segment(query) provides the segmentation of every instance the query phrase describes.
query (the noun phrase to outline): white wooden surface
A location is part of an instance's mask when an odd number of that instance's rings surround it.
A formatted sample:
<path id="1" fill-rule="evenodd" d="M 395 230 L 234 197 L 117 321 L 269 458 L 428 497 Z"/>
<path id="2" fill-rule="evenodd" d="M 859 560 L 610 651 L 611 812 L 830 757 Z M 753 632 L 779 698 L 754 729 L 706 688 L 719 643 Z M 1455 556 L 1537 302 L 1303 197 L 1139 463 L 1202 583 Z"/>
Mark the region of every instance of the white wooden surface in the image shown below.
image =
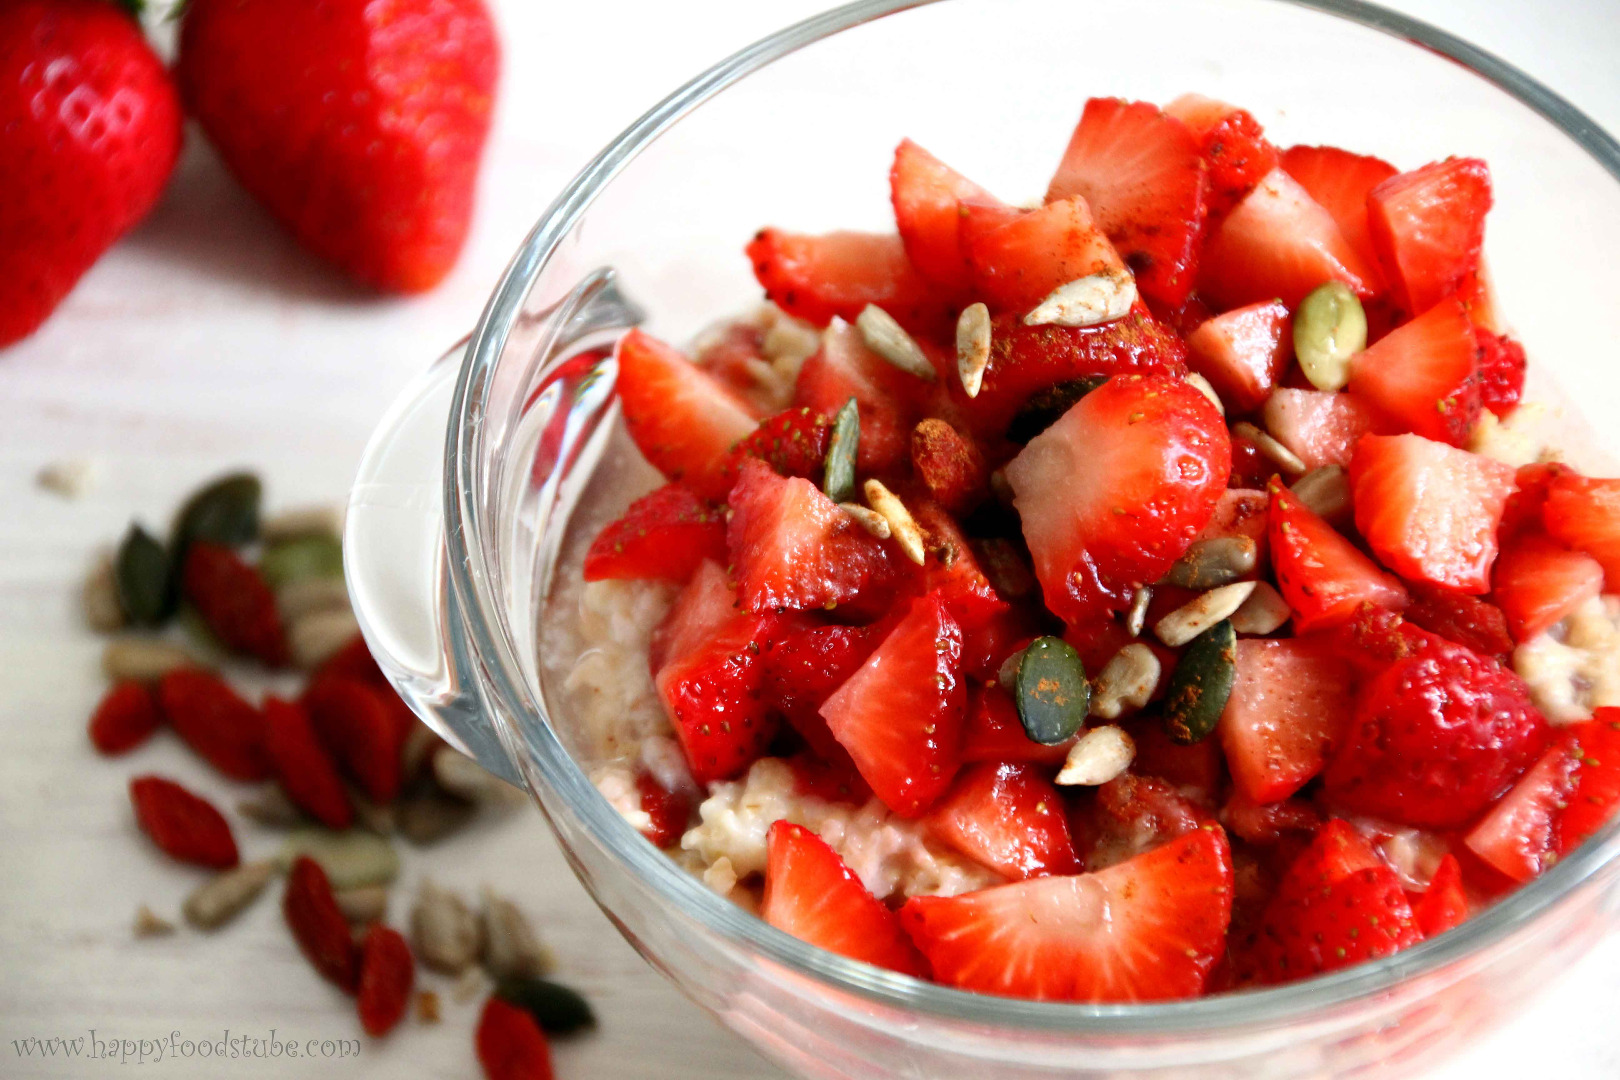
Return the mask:
<path id="1" fill-rule="evenodd" d="M 722 55 L 821 5 L 808 0 L 560 3 L 494 0 L 507 42 L 506 81 L 474 238 L 456 274 L 431 297 L 383 302 L 357 295 L 297 252 L 232 184 L 194 135 L 177 179 L 155 216 L 92 272 L 42 333 L 0 357 L 0 667 L 10 688 L 0 693 L 0 1077 L 102 1076 L 110 1063 L 20 1057 L 12 1041 L 36 1037 L 218 1040 L 224 1032 L 297 1041 L 358 1037 L 349 1002 L 316 978 L 291 945 L 271 897 L 220 933 L 132 941 L 130 916 L 141 901 L 170 916 L 199 876 L 159 858 L 134 830 L 123 784 L 134 771 L 161 770 L 229 803 L 234 794 L 166 737 L 118 762 L 94 756 L 82 725 L 99 692 L 98 643 L 80 624 L 75 588 L 96 547 L 115 538 L 134 514 L 158 523 L 193 482 L 229 465 L 254 465 L 268 478 L 272 504 L 340 500 L 372 423 L 410 375 L 469 327 L 512 248 L 558 187 L 605 141 L 664 92 Z M 484 881 L 522 900 L 561 955 L 561 975 L 591 995 L 604 1021 L 598 1034 L 557 1048 L 560 1077 L 770 1077 L 778 1074 L 678 995 L 634 955 L 576 884 L 537 815 L 524 812 L 408 861 L 391 915 L 403 919 L 406 893 L 424 871 L 472 890 Z M 1450 28 L 1517 62 L 1620 131 L 1620 9 L 1609 0 L 1564 0 L 1556 20 L 1514 0 L 1405 0 L 1394 5 Z M 1620 1036 L 1607 1016 L 1620 991 L 1620 944 L 1610 940 L 1511 1025 L 1433 1078 L 1494 1077 L 1541 1069 L 1552 1049 L 1561 1075 L 1579 1080 L 1620 1075 Z M 429 1028 L 413 1022 L 349 1060 L 166 1060 L 146 1066 L 160 1076 L 474 1077 L 471 1031 L 476 1009 L 445 997 L 443 1023 Z M 71 503 L 38 490 L 32 478 L 43 463 L 81 455 L 97 460 L 101 480 L 91 496 Z M 243 826 L 240 835 L 249 858 L 269 852 L 275 837 Z"/>

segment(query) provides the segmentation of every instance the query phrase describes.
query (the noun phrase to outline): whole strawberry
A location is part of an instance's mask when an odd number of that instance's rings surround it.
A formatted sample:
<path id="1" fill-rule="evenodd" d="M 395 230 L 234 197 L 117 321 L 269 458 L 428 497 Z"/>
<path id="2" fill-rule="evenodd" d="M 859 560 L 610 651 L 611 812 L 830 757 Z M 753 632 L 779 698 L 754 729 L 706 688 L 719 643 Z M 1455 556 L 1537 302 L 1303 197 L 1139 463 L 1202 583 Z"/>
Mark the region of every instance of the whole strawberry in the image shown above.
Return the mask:
<path id="1" fill-rule="evenodd" d="M 146 215 L 158 198 L 176 162 L 181 142 L 181 110 L 171 81 L 134 20 L 110 0 L 3 0 L 0 4 L 0 283 L 0 348 L 35 331 L 101 254 Z"/>
<path id="2" fill-rule="evenodd" d="M 191 0 L 182 21 L 177 72 L 183 99 L 233 173 L 292 233 L 299 243 L 366 285 L 392 292 L 418 292 L 434 287 L 452 268 L 468 232 L 480 159 L 491 119 L 499 62 L 497 34 L 482 0 Z"/>

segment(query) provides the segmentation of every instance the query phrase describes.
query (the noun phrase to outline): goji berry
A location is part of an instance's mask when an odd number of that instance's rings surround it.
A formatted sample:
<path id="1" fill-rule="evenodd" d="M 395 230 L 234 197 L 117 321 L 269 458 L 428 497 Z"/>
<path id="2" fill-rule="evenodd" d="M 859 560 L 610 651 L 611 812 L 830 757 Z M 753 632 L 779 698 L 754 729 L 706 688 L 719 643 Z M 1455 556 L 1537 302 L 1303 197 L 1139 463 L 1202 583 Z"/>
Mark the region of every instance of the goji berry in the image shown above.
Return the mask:
<path id="1" fill-rule="evenodd" d="M 169 673 L 160 680 L 157 693 L 159 708 L 165 719 L 192 749 L 222 773 L 234 779 L 249 781 L 267 779 L 270 775 L 269 762 L 263 746 L 263 726 L 261 714 L 217 675 L 193 669 L 180 669 Z"/>
<path id="2" fill-rule="evenodd" d="M 359 951 L 353 940 L 348 924 L 337 903 L 327 876 L 319 864 L 307 856 L 300 856 L 291 866 L 283 899 L 284 916 L 303 953 L 321 975 L 348 993 L 355 994 L 359 979 Z"/>
<path id="3" fill-rule="evenodd" d="M 522 1009 L 493 997 L 485 1003 L 476 1033 L 477 1054 L 487 1080 L 551 1080 L 553 1075 L 547 1038 L 531 1015 Z"/>
<path id="4" fill-rule="evenodd" d="M 149 775 L 133 778 L 130 784 L 130 794 L 138 824 L 164 852 L 179 860 L 213 868 L 224 869 L 236 866 L 239 860 L 238 850 L 228 823 L 209 802 L 167 779 Z"/>
<path id="5" fill-rule="evenodd" d="M 349 642 L 326 660 L 312 674 L 308 683 L 313 685 L 329 677 L 350 678 L 375 687 L 385 687 L 389 684 L 361 635 L 356 634 Z"/>
<path id="6" fill-rule="evenodd" d="M 264 745 L 280 785 L 293 802 L 328 827 L 340 830 L 348 828 L 353 820 L 353 810 L 331 756 L 317 737 L 306 710 L 298 704 L 270 698 L 265 701 L 263 713 Z"/>
<path id="7" fill-rule="evenodd" d="M 89 737 L 100 753 L 111 755 L 123 753 L 145 742 L 160 725 L 162 718 L 150 689 L 143 682 L 125 681 L 114 685 L 98 705 L 89 723 Z"/>
<path id="8" fill-rule="evenodd" d="M 642 772 L 636 776 L 640 807 L 650 817 L 650 825 L 642 832 L 656 847 L 667 848 L 677 842 L 685 830 L 691 809 L 691 799 L 684 793 L 666 791 L 650 773 Z"/>
<path id="9" fill-rule="evenodd" d="M 257 569 L 244 561 L 228 547 L 200 540 L 191 544 L 185 555 L 181 581 L 182 596 L 195 607 L 209 628 L 228 649 L 258 658 L 271 667 L 285 666 L 289 658 L 287 640 L 272 590 Z"/>
<path id="10" fill-rule="evenodd" d="M 334 677 L 320 680 L 309 687 L 304 699 L 317 735 L 334 756 L 342 769 L 374 802 L 385 803 L 397 797 L 401 784 L 402 726 L 391 712 L 384 695 L 393 691 L 381 691 L 353 679 Z"/>
<path id="11" fill-rule="evenodd" d="M 362 942 L 357 1006 L 362 1025 L 369 1034 L 375 1037 L 386 1035 L 402 1018 L 406 1010 L 414 980 L 414 960 L 405 938 L 397 931 L 380 923 L 371 925 Z"/>

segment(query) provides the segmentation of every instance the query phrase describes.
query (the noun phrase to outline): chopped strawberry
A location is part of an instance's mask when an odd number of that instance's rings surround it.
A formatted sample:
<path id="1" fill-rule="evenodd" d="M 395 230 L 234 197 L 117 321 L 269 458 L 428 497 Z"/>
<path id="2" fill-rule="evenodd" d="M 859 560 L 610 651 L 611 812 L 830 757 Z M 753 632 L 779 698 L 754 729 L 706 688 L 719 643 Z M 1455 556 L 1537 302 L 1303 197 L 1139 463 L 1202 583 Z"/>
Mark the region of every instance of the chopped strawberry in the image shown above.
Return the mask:
<path id="1" fill-rule="evenodd" d="M 1120 257 L 1082 199 L 1070 198 L 1051 202 L 1036 211 L 1011 212 L 1001 204 L 965 203 L 958 227 L 972 272 L 975 290 L 994 311 L 1020 315 L 1028 313 L 1058 287 L 1102 271 L 1123 269 Z"/>
<path id="2" fill-rule="evenodd" d="M 723 560 L 726 556 L 724 515 L 679 483 L 670 483 L 634 501 L 622 517 L 608 524 L 591 544 L 583 561 L 583 578 L 588 581 L 611 579 L 643 579 L 685 583 L 705 559 Z"/>
<path id="3" fill-rule="evenodd" d="M 1162 779 L 1126 773 L 1098 787 L 1088 815 L 1083 806 L 1071 822 L 1071 834 L 1087 871 L 1102 870 L 1146 853 L 1188 834 L 1214 826 L 1214 819 L 1208 810 Z"/>
<path id="4" fill-rule="evenodd" d="M 1012 880 L 1079 872 L 1079 868 L 1064 811 L 1064 804 L 1055 786 L 1032 765 L 987 762 L 964 768 L 949 791 L 935 804 L 926 821 L 932 833 L 950 846 Z"/>
<path id="5" fill-rule="evenodd" d="M 818 756 L 833 763 L 847 759 L 847 754 L 833 737 L 818 710 L 831 694 L 858 670 L 878 642 L 870 628 L 814 623 L 809 621 L 783 619 L 769 644 L 764 663 L 764 692 L 769 705 L 778 710 Z"/>
<path id="6" fill-rule="evenodd" d="M 1503 610 L 1496 605 L 1453 589 L 1422 582 L 1407 582 L 1411 602 L 1403 614 L 1411 623 L 1455 643 L 1463 645 L 1485 656 L 1502 658 L 1513 649 L 1513 642 Z M 1503 559 L 1499 556 L 1495 570 L 1499 574 Z"/>
<path id="7" fill-rule="evenodd" d="M 1344 622 L 1365 604 L 1397 610 L 1405 607 L 1408 597 L 1403 587 L 1321 518 L 1305 507 L 1291 491 L 1274 482 L 1271 488 L 1272 501 L 1269 522 L 1269 540 L 1277 585 L 1292 610 L 1296 631 L 1303 632 Z"/>
<path id="8" fill-rule="evenodd" d="M 1232 435 L 1232 453 L 1233 459 L 1232 472 L 1229 478 L 1229 489 L 1248 489 L 1263 488 L 1277 472 L 1277 466 L 1260 451 L 1257 442 L 1245 435 Z"/>
<path id="9" fill-rule="evenodd" d="M 1160 376 L 1116 376 L 1081 400 L 1051 427 L 1031 441 L 1005 469 L 1048 608 L 1069 622 L 1095 617 L 1099 612 L 1127 607 L 1138 584 L 1159 580 L 1210 519 L 1230 472 L 1230 441 L 1222 416 L 1198 390 L 1179 380 Z"/>
<path id="10" fill-rule="evenodd" d="M 1199 293 L 1220 310 L 1277 298 L 1291 310 L 1312 290 L 1330 280 L 1340 280 L 1360 295 L 1371 295 L 1377 277 L 1341 231 L 1331 215 L 1280 167 L 1265 176 L 1251 193 L 1233 208 L 1206 243 L 1200 268 Z"/>
<path id="11" fill-rule="evenodd" d="M 1279 802 L 1257 803 L 1236 786 L 1220 814 L 1220 819 L 1231 834 L 1253 845 L 1270 848 L 1303 838 L 1307 841 L 1315 835 L 1323 825 L 1322 813 L 1314 804 L 1302 798 L 1287 798 Z"/>
<path id="12" fill-rule="evenodd" d="M 924 499 L 912 500 L 910 511 L 925 536 L 925 561 L 920 571 L 912 575 L 917 595 L 937 593 L 963 634 L 963 671 L 983 679 L 994 674 L 1005 655 L 1006 639 L 1032 637 L 1036 629 L 998 595 L 976 559 L 959 525 L 938 503 Z"/>
<path id="13" fill-rule="evenodd" d="M 1440 637 L 1406 619 L 1403 614 L 1373 606 L 1362 606 L 1353 616 L 1330 631 L 1332 637 L 1339 645 L 1343 656 L 1355 667 L 1362 678 L 1369 679 L 1384 672 L 1391 664 L 1443 643 Z"/>
<path id="14" fill-rule="evenodd" d="M 1355 517 L 1358 528 L 1381 561 L 1408 579 L 1421 580 L 1478 595 L 1490 590 L 1490 571 L 1497 554 L 1496 533 L 1508 495 L 1513 491 L 1515 469 L 1500 462 L 1415 435 L 1383 436 L 1367 435 L 1358 442 L 1350 466 Z"/>
<path id="15" fill-rule="evenodd" d="M 1219 218 L 1250 192 L 1262 178 L 1278 165 L 1279 155 L 1275 146 L 1265 139 L 1263 129 L 1254 116 L 1245 110 L 1197 94 L 1186 94 L 1164 107 L 1167 114 L 1185 123 L 1194 136 L 1207 165 L 1208 182 L 1206 196 L 1209 218 Z"/>
<path id="16" fill-rule="evenodd" d="M 1196 275 L 1197 241 L 1203 224 L 1206 167 L 1198 145 L 1188 127 L 1151 104 L 1108 98 L 1089 99 L 1045 196 L 1048 203 L 1080 196 L 1136 275 L 1141 292 L 1170 307 L 1179 306 L 1190 292 Z"/>
<path id="17" fill-rule="evenodd" d="M 1050 746 L 1034 742 L 1024 730 L 1014 701 L 999 685 L 969 685 L 962 746 L 962 762 L 1062 764 L 1073 741 Z"/>
<path id="18" fill-rule="evenodd" d="M 1463 883 L 1461 867 L 1456 855 L 1446 854 L 1431 877 L 1428 887 L 1413 905 L 1413 915 L 1424 938 L 1431 938 L 1459 925 L 1468 918 L 1469 906 Z"/>
<path id="19" fill-rule="evenodd" d="M 1287 639 L 1242 639 L 1237 644 L 1234 685 L 1220 720 L 1220 736 L 1236 788 L 1257 804 L 1275 803 L 1292 795 L 1323 769 L 1333 749 L 1343 742 L 1352 708 L 1353 671 L 1328 639 L 1312 636 Z"/>
<path id="20" fill-rule="evenodd" d="M 1499 531 L 1500 538 L 1503 543 L 1526 532 L 1542 532 L 1544 523 L 1544 510 L 1548 495 L 1555 479 L 1573 470 L 1561 463 L 1549 462 L 1520 466 L 1515 475 L 1516 490 L 1507 501 Z"/>
<path id="21" fill-rule="evenodd" d="M 642 833 L 655 847 L 668 848 L 678 843 L 688 824 L 692 809 L 691 799 L 685 791 L 668 791 L 650 772 L 642 771 L 635 776 L 640 809 L 649 816 L 649 824 Z"/>
<path id="22" fill-rule="evenodd" d="M 807 479 L 782 477 L 752 458 L 740 466 L 739 479 L 730 496 L 731 516 L 726 533 L 743 606 L 757 614 L 776 609 L 805 610 L 830 607 L 854 599 L 862 590 L 887 578 L 891 570 L 887 550 Z"/>
<path id="23" fill-rule="evenodd" d="M 730 482 L 724 468 L 730 447 L 753 430 L 758 419 L 751 407 L 716 378 L 690 363 L 679 351 L 639 330 L 632 330 L 621 339 L 617 348 L 618 373 L 617 388 L 626 427 L 642 454 L 670 480 L 686 482 L 697 494 L 716 501 L 724 498 Z"/>
<path id="24" fill-rule="evenodd" d="M 655 673 L 668 662 L 682 658 L 710 637 L 713 631 L 738 613 L 736 594 L 723 570 L 717 562 L 707 561 L 700 565 L 687 585 L 678 595 L 668 614 L 652 635 L 649 648 L 649 667 Z"/>
<path id="25" fill-rule="evenodd" d="M 1299 457 L 1309 470 L 1331 464 L 1348 465 L 1355 445 L 1362 435 L 1374 432 L 1381 434 L 1393 433 L 1366 402 L 1349 394 L 1279 387 L 1272 392 L 1262 408 L 1261 415 L 1265 429 Z"/>
<path id="26" fill-rule="evenodd" d="M 1472 322 L 1478 327 L 1494 334 L 1505 334 L 1506 327 L 1500 313 L 1498 301 L 1488 268 L 1485 253 L 1481 251 L 1476 270 L 1465 278 L 1455 295 L 1464 305 Z"/>
<path id="27" fill-rule="evenodd" d="M 871 790 L 859 773 L 848 753 L 840 748 L 838 760 L 830 762 L 811 751 L 802 751 L 785 759 L 793 773 L 794 794 L 862 807 L 872 798 Z"/>
<path id="28" fill-rule="evenodd" d="M 1473 328 L 1459 302 L 1448 299 L 1390 333 L 1354 358 L 1348 389 L 1419 436 L 1455 445 L 1465 442 L 1482 408 L 1478 375 L 1478 351 Z"/>
<path id="29" fill-rule="evenodd" d="M 1506 417 L 1518 404 L 1521 398 L 1526 374 L 1527 360 L 1524 348 L 1520 343 L 1504 334 L 1497 334 L 1477 324 L 1474 329 L 1479 352 L 1478 367 L 1482 405 L 1499 417 Z"/>
<path id="30" fill-rule="evenodd" d="M 1046 1000 L 1125 1002 L 1166 1000 L 1197 996 L 1223 953 L 1232 900 L 1231 854 L 1224 835 L 1217 827 L 1195 833 L 1098 873 L 1034 879 L 955 897 L 913 897 L 900 909 L 900 919 L 943 983 L 972 991 Z"/>
<path id="31" fill-rule="evenodd" d="M 962 634 L 938 594 L 915 600 L 907 614 L 857 671 L 822 705 L 821 712 L 836 739 L 846 748 L 875 794 L 895 813 L 918 818 L 948 787 L 959 764 L 965 693 L 960 676 Z"/>
<path id="32" fill-rule="evenodd" d="M 1612 590 L 1620 587 L 1620 479 L 1590 479 L 1566 470 L 1558 472 L 1547 485 L 1547 494 L 1542 516 L 1546 530 L 1552 537 L 1573 548 L 1591 555 L 1602 565 L 1607 586 Z"/>
<path id="33" fill-rule="evenodd" d="M 777 720 L 762 690 L 764 667 L 760 653 L 771 639 L 774 617 L 738 614 L 712 630 L 707 637 L 688 652 L 665 663 L 654 681 L 661 701 L 685 753 L 692 775 L 699 783 L 727 779 L 741 773 L 764 752 L 776 730 Z"/>
<path id="34" fill-rule="evenodd" d="M 852 322 L 868 304 L 877 305 L 907 327 L 920 330 L 946 325 L 946 306 L 912 266 L 899 235 L 839 232 L 818 236 L 798 235 L 771 228 L 758 232 L 745 250 L 766 296 L 791 315 L 824 327 L 836 316 Z"/>
<path id="35" fill-rule="evenodd" d="M 1467 847 L 1493 868 L 1519 883 L 1534 879 L 1556 859 L 1556 820 L 1561 809 L 1567 805 L 1575 789 L 1574 775 L 1579 766 L 1573 753 L 1574 735 L 1568 732 L 1544 753 L 1464 837 Z"/>
<path id="36" fill-rule="evenodd" d="M 753 412 L 760 415 L 775 408 L 775 396 L 758 374 L 763 366 L 769 365 L 763 354 L 764 330 L 756 320 L 744 318 L 731 322 L 715 333 L 706 332 L 701 346 L 693 359 L 694 365 L 713 375 L 748 404 Z M 567 362 L 574 364 L 581 357 L 576 357 Z"/>
<path id="37" fill-rule="evenodd" d="M 1361 688 L 1346 742 L 1336 753 L 1325 774 L 1326 789 L 1336 803 L 1354 811 L 1421 828 L 1460 827 L 1489 807 L 1539 754 L 1547 741 L 1547 724 L 1531 703 L 1525 685 L 1513 672 L 1460 646 L 1438 639 L 1434 639 L 1395 661 Z"/>
<path id="38" fill-rule="evenodd" d="M 1581 552 L 1572 551 L 1540 535 L 1529 534 L 1505 544 L 1493 572 L 1494 598 L 1504 614 L 1515 641 L 1522 642 L 1541 633 L 1571 614 L 1588 600 L 1600 594 L 1604 579 L 1603 568 L 1595 559 Z"/>
<path id="39" fill-rule="evenodd" d="M 959 204 L 963 201 L 994 202 L 989 192 L 954 171 L 908 138 L 898 145 L 890 173 L 891 198 L 898 230 L 911 263 L 923 277 L 952 297 L 970 294 L 974 278 L 959 239 Z"/>
<path id="40" fill-rule="evenodd" d="M 1241 413 L 1251 412 L 1265 402 L 1292 356 L 1291 317 L 1287 308 L 1275 299 L 1234 309 L 1207 321 L 1188 336 L 1189 365 L 1211 383 L 1228 408 Z"/>
<path id="41" fill-rule="evenodd" d="M 1256 543 L 1259 561 L 1267 556 L 1269 495 L 1264 489 L 1232 486 L 1219 496 L 1213 516 L 1198 536 L 1198 540 L 1229 536 L 1246 536 Z"/>
<path id="42" fill-rule="evenodd" d="M 1397 173 L 1395 167 L 1376 157 L 1356 154 L 1330 146 L 1294 146 L 1283 152 L 1281 165 L 1305 191 L 1332 216 L 1345 238 L 1369 270 L 1376 270 L 1379 260 L 1368 228 L 1367 197 L 1371 190 Z"/>
<path id="43" fill-rule="evenodd" d="M 1577 763 L 1573 776 L 1573 790 L 1556 821 L 1554 844 L 1559 856 L 1568 854 L 1610 821 L 1620 800 L 1620 708 L 1598 708 L 1591 721 L 1567 729 L 1567 734 L 1573 737 L 1571 753 Z"/>
<path id="44" fill-rule="evenodd" d="M 769 417 L 732 449 L 728 468 L 733 476 L 743 457 L 753 457 L 765 462 L 780 475 L 800 477 L 819 481 L 824 473 L 826 458 L 831 439 L 831 424 L 826 416 L 806 406 L 795 406 Z"/>
<path id="45" fill-rule="evenodd" d="M 967 513 L 987 497 L 989 469 L 983 454 L 975 443 L 942 419 L 922 420 L 911 433 L 910 450 L 912 464 L 918 478 L 936 502 L 951 514 L 960 515 Z"/>
<path id="46" fill-rule="evenodd" d="M 906 458 L 913 411 L 910 402 L 921 396 L 925 383 L 915 376 L 901 371 L 865 347 L 858 329 L 840 321 L 823 333 L 821 349 L 805 361 L 796 380 L 794 402 L 830 419 L 852 398 L 856 399 L 860 422 L 857 469 L 862 475 L 886 473 Z"/>
<path id="47" fill-rule="evenodd" d="M 929 965 L 905 932 L 897 915 L 874 896 L 827 843 L 805 827 L 781 819 L 770 826 L 767 835 L 767 864 L 760 916 L 771 925 L 820 948 L 854 959 L 914 976 L 927 977 Z"/>
<path id="48" fill-rule="evenodd" d="M 1451 158 L 1384 180 L 1368 194 L 1366 206 L 1371 238 L 1398 302 L 1410 316 L 1420 314 L 1442 299 L 1453 294 L 1476 269 L 1483 241 L 1486 215 L 1492 204 L 1491 180 L 1486 162 L 1472 158 Z"/>

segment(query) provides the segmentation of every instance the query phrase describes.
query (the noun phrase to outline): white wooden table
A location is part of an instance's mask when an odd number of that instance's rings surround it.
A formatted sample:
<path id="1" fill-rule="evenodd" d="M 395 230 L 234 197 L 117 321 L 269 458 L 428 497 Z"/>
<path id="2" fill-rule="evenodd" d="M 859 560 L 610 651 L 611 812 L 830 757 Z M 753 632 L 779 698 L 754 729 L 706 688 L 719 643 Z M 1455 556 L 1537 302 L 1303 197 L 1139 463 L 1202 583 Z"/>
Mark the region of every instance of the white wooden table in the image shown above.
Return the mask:
<path id="1" fill-rule="evenodd" d="M 357 1038 L 351 1004 L 314 975 L 287 937 L 273 893 L 221 932 L 134 941 L 129 923 L 141 901 L 170 916 L 200 876 L 156 856 L 132 824 L 124 782 L 134 771 L 164 771 L 229 804 L 235 795 L 167 737 L 115 762 L 91 753 L 83 724 L 101 689 L 97 640 L 81 625 L 76 588 L 97 547 L 116 539 L 134 514 L 158 524 L 194 482 L 234 464 L 262 470 L 274 505 L 340 500 L 372 424 L 406 379 L 469 327 L 514 245 L 566 178 L 644 107 L 714 59 L 821 5 L 809 0 L 562 3 L 496 0 L 507 49 L 503 107 L 491 148 L 475 234 L 457 273 L 430 297 L 382 302 L 354 293 L 294 249 L 230 181 L 194 134 L 175 182 L 154 217 L 91 273 L 42 333 L 0 357 L 0 667 L 11 688 L 0 693 L 0 1077 L 104 1076 L 109 1063 L 20 1057 L 12 1041 L 36 1037 L 219 1040 L 224 1032 L 296 1041 Z M 391 914 L 397 925 L 422 872 L 474 891 L 483 881 L 521 899 L 560 954 L 560 976 L 588 993 L 602 1016 L 598 1033 L 557 1048 L 559 1077 L 767 1077 L 780 1075 L 677 994 L 626 946 L 573 879 L 537 814 L 523 813 L 421 855 L 410 850 Z M 1609 0 L 1563 0 L 1556 23 L 1513 0 L 1408 0 L 1394 5 L 1458 31 L 1545 79 L 1614 130 L 1620 130 L 1620 10 Z M 1516 1021 L 1434 1078 L 1461 1080 L 1539 1070 L 1554 1049 L 1561 1076 L 1577 1079 L 1620 1076 L 1620 1035 L 1607 1017 L 1620 994 L 1620 941 L 1606 943 Z M 151 1076 L 467 1077 L 477 1075 L 471 1036 L 476 1004 L 454 1005 L 444 993 L 444 1021 L 430 1028 L 412 1021 L 350 1060 L 162 1060 Z M 33 477 L 42 464 L 76 456 L 96 459 L 101 479 L 91 495 L 71 503 L 37 489 Z M 242 828 L 248 856 L 268 853 L 275 836 Z"/>

